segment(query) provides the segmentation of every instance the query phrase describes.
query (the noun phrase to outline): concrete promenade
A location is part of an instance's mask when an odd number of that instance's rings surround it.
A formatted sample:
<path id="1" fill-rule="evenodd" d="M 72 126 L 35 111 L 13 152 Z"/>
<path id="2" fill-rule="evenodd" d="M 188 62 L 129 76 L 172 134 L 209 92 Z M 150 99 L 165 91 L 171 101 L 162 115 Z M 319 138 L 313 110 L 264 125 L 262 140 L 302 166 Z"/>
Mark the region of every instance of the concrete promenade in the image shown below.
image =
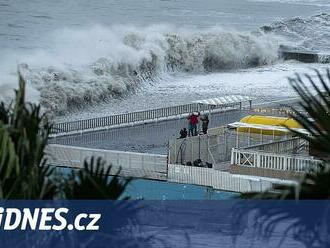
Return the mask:
<path id="1" fill-rule="evenodd" d="M 214 168 L 203 168 L 191 166 L 184 166 L 180 164 L 170 164 L 167 156 L 168 150 L 168 141 L 179 137 L 179 130 L 188 125 L 188 121 L 185 117 L 181 119 L 172 119 L 161 121 L 109 129 L 100 131 L 83 132 L 71 135 L 59 136 L 52 139 L 50 143 L 57 145 L 48 146 L 49 152 L 49 163 L 56 166 L 61 166 L 75 168 L 79 168 L 83 165 L 84 160 L 92 156 L 102 157 L 107 163 L 122 169 L 120 176 L 125 176 L 155 180 L 212 187 L 213 189 L 237 192 L 261 191 L 272 187 L 273 183 L 280 184 L 295 184 L 294 181 L 259 177 L 254 175 L 244 175 L 232 174 L 228 171 Z M 210 128 L 222 126 L 239 120 L 243 117 L 249 114 L 258 114 L 259 108 L 264 111 L 267 107 L 270 111 L 273 111 L 273 107 L 280 106 L 283 102 L 274 102 L 255 106 L 251 111 L 249 108 L 235 109 L 214 113 L 210 117 Z"/>
<path id="2" fill-rule="evenodd" d="M 169 140 L 179 137 L 179 132 L 181 128 L 189 126 L 186 118 L 182 119 L 172 119 L 165 121 L 156 122 L 131 126 L 98 131 L 89 132 L 53 138 L 50 143 L 73 146 L 99 149 L 125 151 L 156 154 L 167 154 L 167 145 Z M 214 113 L 210 115 L 210 121 L 209 128 L 221 126 L 234 122 L 251 113 L 250 109 L 244 108 L 243 109 L 231 110 L 224 112 Z M 285 101 L 272 102 L 255 105 L 252 107 L 277 107 L 283 104 L 291 104 L 296 102 L 296 99 L 289 99 Z"/>
<path id="3" fill-rule="evenodd" d="M 171 120 L 145 124 L 138 125 L 129 127 L 117 128 L 102 131 L 98 131 L 72 135 L 68 136 L 58 137 L 51 140 L 51 143 L 73 146 L 110 150 L 127 151 L 143 153 L 166 154 L 167 152 L 167 145 L 169 140 L 179 137 L 179 132 L 181 128 L 188 126 L 188 120 L 184 119 L 177 119 L 175 120 Z M 227 124 L 235 121 L 248 114 L 249 110 L 233 110 L 225 112 L 211 114 L 211 117 L 209 126 L 210 128 Z"/>

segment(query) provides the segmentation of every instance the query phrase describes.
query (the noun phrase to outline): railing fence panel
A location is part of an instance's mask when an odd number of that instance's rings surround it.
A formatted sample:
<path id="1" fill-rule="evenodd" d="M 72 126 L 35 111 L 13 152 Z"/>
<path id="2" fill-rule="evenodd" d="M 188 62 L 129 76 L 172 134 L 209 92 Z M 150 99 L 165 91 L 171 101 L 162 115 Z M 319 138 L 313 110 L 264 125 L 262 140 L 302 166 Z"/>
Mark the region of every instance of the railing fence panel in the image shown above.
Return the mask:
<path id="1" fill-rule="evenodd" d="M 58 145 L 48 145 L 46 148 L 46 156 L 48 164 L 58 166 L 78 168 L 82 168 L 83 164 L 85 160 L 89 161 L 91 157 L 102 158 L 106 163 L 106 165 L 112 165 L 115 171 L 111 171 L 114 174 L 120 169 L 124 172 L 126 176 L 139 176 L 134 173 L 138 173 L 141 177 L 153 179 L 159 179 L 163 180 L 166 179 L 167 165 L 167 156 L 163 155 L 117 151 L 95 149 Z"/>
<path id="2" fill-rule="evenodd" d="M 279 170 L 286 170 L 300 172 L 304 172 L 309 169 L 315 167 L 319 163 L 321 163 L 321 161 L 308 156 L 300 156 L 284 154 L 280 154 L 264 152 L 232 148 L 231 163 L 233 165 L 253 167 L 268 169 Z"/>

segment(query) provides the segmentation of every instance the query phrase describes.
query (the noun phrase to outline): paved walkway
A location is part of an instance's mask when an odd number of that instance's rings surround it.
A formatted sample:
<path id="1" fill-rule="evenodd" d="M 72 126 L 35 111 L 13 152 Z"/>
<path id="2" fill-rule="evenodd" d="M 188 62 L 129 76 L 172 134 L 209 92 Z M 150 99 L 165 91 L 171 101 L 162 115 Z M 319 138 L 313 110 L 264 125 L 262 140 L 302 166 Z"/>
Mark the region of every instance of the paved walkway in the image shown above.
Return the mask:
<path id="1" fill-rule="evenodd" d="M 162 154 L 167 154 L 167 145 L 169 140 L 179 137 L 180 128 L 187 127 L 188 123 L 187 119 L 178 119 L 176 120 L 171 120 L 154 123 L 144 124 L 131 127 L 126 127 L 86 133 L 60 137 L 51 140 L 51 143 L 91 148 L 113 150 L 147 153 Z M 226 112 L 218 113 L 211 115 L 209 127 L 215 127 L 228 124 L 239 120 L 246 115 L 249 114 L 249 110 L 234 110 Z M 282 103 L 272 103 L 270 104 L 261 104 L 262 107 L 277 106 Z"/>
<path id="2" fill-rule="evenodd" d="M 179 137 L 180 128 L 187 127 L 188 123 L 187 119 L 178 119 L 176 120 L 171 120 L 154 123 L 144 124 L 131 127 L 126 127 L 93 132 L 73 135 L 60 137 L 52 139 L 51 143 L 84 147 L 102 149 L 125 151 L 160 154 L 167 154 L 167 144 L 169 140 Z M 232 110 L 232 111 L 220 113 L 212 114 L 210 120 L 209 127 L 214 127 L 224 125 L 232 122 L 237 121 L 249 112 L 245 110 Z"/>

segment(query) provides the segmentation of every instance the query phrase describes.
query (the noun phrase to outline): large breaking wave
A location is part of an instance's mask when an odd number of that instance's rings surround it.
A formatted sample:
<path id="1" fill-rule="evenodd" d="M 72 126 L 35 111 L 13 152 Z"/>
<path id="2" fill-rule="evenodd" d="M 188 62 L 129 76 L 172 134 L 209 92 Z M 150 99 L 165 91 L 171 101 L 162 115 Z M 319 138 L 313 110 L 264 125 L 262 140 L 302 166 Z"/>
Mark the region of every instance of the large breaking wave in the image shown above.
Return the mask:
<path id="1" fill-rule="evenodd" d="M 43 107 L 57 113 L 64 112 L 74 107 L 106 100 L 115 96 L 122 96 L 135 90 L 146 82 L 157 80 L 174 72 L 195 73 L 203 73 L 252 67 L 274 63 L 278 57 L 279 38 L 281 43 L 299 50 L 304 49 L 319 52 L 329 53 L 330 27 L 330 14 L 322 14 L 305 18 L 298 17 L 275 22 L 270 25 L 261 27 L 259 31 L 248 33 L 224 30 L 220 28 L 215 28 L 202 31 L 181 29 L 163 25 L 152 26 L 141 28 L 136 27 L 120 26 L 107 27 L 97 26 L 79 30 L 68 29 L 55 31 L 49 40 L 49 48 L 37 51 L 21 60 L 21 70 L 31 89 L 37 89 L 40 95 L 40 101 Z"/>
<path id="2" fill-rule="evenodd" d="M 166 26 L 154 26 L 142 28 L 120 26 L 108 28 L 99 26 L 81 30 L 62 30 L 55 32 L 49 45 L 51 49 L 47 53 L 40 51 L 24 60 L 20 67 L 21 72 L 30 85 L 37 89 L 40 93 L 40 102 L 46 109 L 59 113 L 67 110 L 74 106 L 80 106 L 87 103 L 102 101 L 114 96 L 122 95 L 134 90 L 140 86 L 142 82 L 156 80 L 164 75 L 174 72 L 201 73 L 258 66 L 270 64 L 277 60 L 278 41 L 273 36 L 260 33 L 243 33 L 232 31 L 227 31 L 217 28 L 204 31 L 197 31 L 179 30 Z"/>

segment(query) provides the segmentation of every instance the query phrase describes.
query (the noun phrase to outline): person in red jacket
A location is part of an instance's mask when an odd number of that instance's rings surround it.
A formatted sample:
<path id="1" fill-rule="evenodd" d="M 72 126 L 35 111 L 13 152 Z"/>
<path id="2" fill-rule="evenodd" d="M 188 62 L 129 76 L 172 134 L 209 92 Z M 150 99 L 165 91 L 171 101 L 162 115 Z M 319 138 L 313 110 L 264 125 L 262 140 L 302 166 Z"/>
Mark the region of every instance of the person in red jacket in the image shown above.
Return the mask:
<path id="1" fill-rule="evenodd" d="M 199 121 L 198 118 L 200 114 L 200 112 L 197 112 L 197 115 L 196 113 L 192 113 L 192 114 L 188 116 L 189 124 L 189 136 L 196 136 L 197 134 L 197 125 Z"/>

